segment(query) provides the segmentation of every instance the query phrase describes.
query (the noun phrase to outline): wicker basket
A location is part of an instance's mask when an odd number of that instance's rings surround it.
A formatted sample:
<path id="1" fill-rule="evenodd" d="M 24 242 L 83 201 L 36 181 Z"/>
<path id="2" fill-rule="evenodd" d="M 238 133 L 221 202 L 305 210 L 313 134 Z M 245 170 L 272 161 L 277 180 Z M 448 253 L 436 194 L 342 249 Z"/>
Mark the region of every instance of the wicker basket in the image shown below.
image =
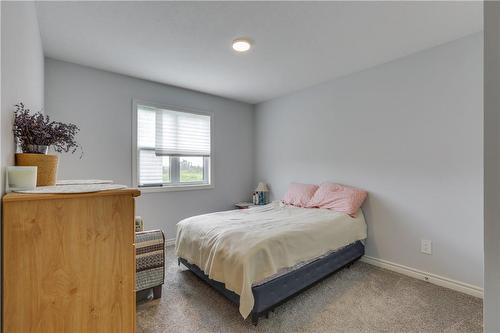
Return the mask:
<path id="1" fill-rule="evenodd" d="M 37 166 L 37 186 L 52 186 L 56 184 L 57 175 L 58 159 L 57 155 L 36 154 L 28 153 L 19 153 L 15 155 L 15 160 L 16 166 Z"/>

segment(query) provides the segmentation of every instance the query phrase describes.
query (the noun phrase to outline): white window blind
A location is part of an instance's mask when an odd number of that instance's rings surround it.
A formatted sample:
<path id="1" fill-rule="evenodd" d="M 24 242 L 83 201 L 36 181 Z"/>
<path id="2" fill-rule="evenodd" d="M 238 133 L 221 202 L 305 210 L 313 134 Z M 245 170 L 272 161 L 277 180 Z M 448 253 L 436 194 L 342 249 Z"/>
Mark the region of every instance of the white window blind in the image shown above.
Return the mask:
<path id="1" fill-rule="evenodd" d="M 160 109 L 156 109 L 156 116 L 155 151 L 157 156 L 210 156 L 210 116 Z"/>
<path id="2" fill-rule="evenodd" d="M 139 150 L 139 155 L 138 157 L 141 162 L 139 173 L 140 185 L 155 185 L 163 183 L 163 163 L 162 159 L 156 156 L 154 150 Z"/>
<path id="3" fill-rule="evenodd" d="M 137 105 L 136 111 L 137 115 L 137 182 L 140 187 L 168 187 L 202 185 L 210 185 L 211 116 L 201 114 L 169 110 L 165 108 L 160 108 L 142 105 Z"/>
<path id="4" fill-rule="evenodd" d="M 138 123 L 137 130 L 137 142 L 138 148 L 148 148 L 155 149 L 155 142 L 156 118 L 155 120 L 156 113 L 154 109 L 147 107 L 139 106 L 137 112 L 137 118 Z"/>

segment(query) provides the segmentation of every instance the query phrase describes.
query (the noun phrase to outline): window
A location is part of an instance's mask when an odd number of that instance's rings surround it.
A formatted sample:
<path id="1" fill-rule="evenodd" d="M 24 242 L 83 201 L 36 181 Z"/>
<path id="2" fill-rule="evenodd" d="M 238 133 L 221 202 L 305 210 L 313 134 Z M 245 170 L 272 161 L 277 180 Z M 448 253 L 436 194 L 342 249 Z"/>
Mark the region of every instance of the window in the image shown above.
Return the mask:
<path id="1" fill-rule="evenodd" d="M 212 118 L 211 114 L 184 111 L 176 108 L 152 106 L 148 104 L 134 103 L 136 125 L 135 123 L 136 132 L 134 136 L 136 151 L 135 171 L 136 185 L 142 188 L 161 188 L 165 189 L 182 188 L 192 188 L 209 187 L 211 183 L 211 132 Z"/>

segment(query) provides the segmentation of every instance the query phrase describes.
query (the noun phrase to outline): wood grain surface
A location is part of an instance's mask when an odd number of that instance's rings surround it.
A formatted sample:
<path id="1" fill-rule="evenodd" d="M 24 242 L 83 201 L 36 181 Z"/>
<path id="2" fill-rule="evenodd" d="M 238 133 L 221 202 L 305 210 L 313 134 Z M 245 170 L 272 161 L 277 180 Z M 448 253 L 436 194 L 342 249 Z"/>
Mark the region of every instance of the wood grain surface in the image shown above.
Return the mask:
<path id="1" fill-rule="evenodd" d="M 11 332 L 135 332 L 135 261 L 134 238 L 134 199 L 140 192 L 132 189 L 82 194 L 61 195 L 7 194 L 3 199 L 3 332 Z"/>

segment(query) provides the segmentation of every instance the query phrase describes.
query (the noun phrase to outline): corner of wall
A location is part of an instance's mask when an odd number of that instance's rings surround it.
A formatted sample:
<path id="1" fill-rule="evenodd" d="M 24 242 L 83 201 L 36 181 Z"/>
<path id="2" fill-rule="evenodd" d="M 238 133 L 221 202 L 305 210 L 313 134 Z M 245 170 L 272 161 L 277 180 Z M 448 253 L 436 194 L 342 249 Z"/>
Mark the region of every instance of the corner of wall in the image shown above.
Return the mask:
<path id="1" fill-rule="evenodd" d="M 13 114 L 13 106 L 21 100 L 33 111 L 43 110 L 44 98 L 44 65 L 43 50 L 39 26 L 34 2 L 2 2 L 1 21 L 2 25 L 1 46 L 1 110 L 0 114 L 1 134 L 1 163 L 2 167 L 13 164 L 15 147 L 11 129 Z"/>
<path id="2" fill-rule="evenodd" d="M 484 6 L 484 136 L 484 291 L 484 333 L 500 332 L 500 318 L 498 314 L 500 310 L 500 265 L 498 259 L 500 252 L 500 245 L 498 241 L 500 233 L 500 226 L 499 222 L 500 210 L 498 203 L 500 199 L 500 144 L 500 118 L 499 114 L 500 104 L 500 98 L 498 92 L 500 88 L 500 41 L 498 37 L 498 31 L 500 27 L 500 3 L 495 1 L 485 1 Z"/>
<path id="3" fill-rule="evenodd" d="M 257 170 L 258 166 L 257 157 L 257 118 L 256 120 L 257 114 L 257 104 L 253 104 L 251 105 L 252 109 L 252 119 L 251 130 L 254 135 L 253 134 L 252 151 L 252 175 L 251 179 L 252 179 L 254 184 L 257 184 L 258 180 L 258 175 Z"/>

